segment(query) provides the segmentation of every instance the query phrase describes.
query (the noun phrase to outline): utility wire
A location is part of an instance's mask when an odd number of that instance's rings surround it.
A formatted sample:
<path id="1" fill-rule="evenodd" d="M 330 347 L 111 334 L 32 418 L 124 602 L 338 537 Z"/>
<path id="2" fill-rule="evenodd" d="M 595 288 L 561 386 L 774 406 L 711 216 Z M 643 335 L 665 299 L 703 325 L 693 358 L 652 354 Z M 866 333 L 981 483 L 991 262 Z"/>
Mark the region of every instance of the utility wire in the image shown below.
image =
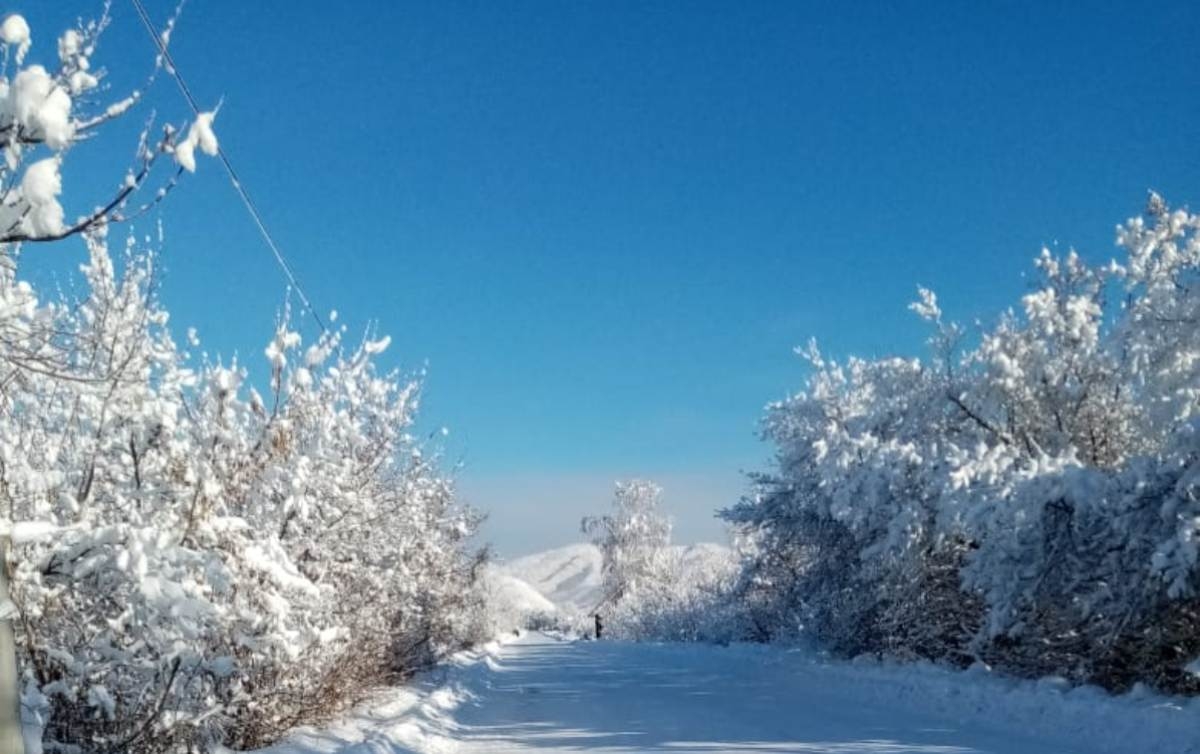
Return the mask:
<path id="1" fill-rule="evenodd" d="M 265 223 L 257 207 L 248 193 L 227 155 L 218 142 L 218 155 L 235 189 L 291 287 L 296 291 L 304 307 L 316 322 L 322 332 L 328 331 L 324 321 L 312 305 L 297 277 Z M 168 72 L 174 79 L 196 118 L 201 112 L 197 102 L 170 53 L 166 44 L 154 26 L 141 0 L 131 0 L 134 7 L 142 23 L 155 46 Z"/>

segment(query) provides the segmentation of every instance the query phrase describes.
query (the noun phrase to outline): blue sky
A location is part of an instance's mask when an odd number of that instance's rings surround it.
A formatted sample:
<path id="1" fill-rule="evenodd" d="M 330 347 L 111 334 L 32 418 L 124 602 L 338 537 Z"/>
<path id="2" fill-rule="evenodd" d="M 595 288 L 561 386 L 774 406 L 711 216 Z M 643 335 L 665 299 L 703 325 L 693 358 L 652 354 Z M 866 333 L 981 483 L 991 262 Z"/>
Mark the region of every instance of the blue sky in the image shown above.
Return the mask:
<path id="1" fill-rule="evenodd" d="M 216 130 L 319 309 L 337 309 L 353 331 L 373 322 L 392 336 L 391 365 L 428 370 L 422 424 L 451 428 L 446 450 L 467 499 L 492 515 L 486 532 L 504 555 L 573 541 L 580 515 L 607 505 L 613 479 L 636 474 L 661 480 L 682 541 L 720 538 L 712 510 L 734 502 L 744 485 L 740 472 L 766 465 L 770 450 L 755 438 L 762 405 L 800 388 L 805 371 L 790 349 L 814 335 L 832 354 L 918 353 L 925 333 L 905 308 L 919 283 L 937 290 L 949 315 L 989 319 L 1023 292 L 1030 261 L 1042 245 L 1075 246 L 1093 260 L 1113 255 L 1113 226 L 1141 209 L 1147 188 L 1194 208 L 1200 188 L 1200 64 L 1192 38 L 1200 13 L 1195 3 L 803 3 L 254 3 L 190 0 L 173 41 L 173 54 L 203 104 L 225 99 Z M 196 326 L 210 352 L 240 355 L 257 368 L 283 294 L 282 280 L 215 161 L 206 161 L 164 207 L 164 298 L 178 327 Z M 73 155 L 66 173 L 68 215 L 81 212 L 123 174 L 140 114 Z M 97 56 L 117 87 L 135 85 L 153 53 L 127 1 L 115 0 L 114 23 Z M 72 18 L 98 12 L 100 0 L 35 1 L 18 7 L 35 29 L 34 59 L 49 60 L 56 35 Z M 63 274 L 82 258 L 80 246 L 27 251 L 28 275 Z M 182 121 L 184 104 L 164 79 L 148 98 L 162 116 Z M 145 0 L 155 19 L 165 19 L 174 3 Z"/>

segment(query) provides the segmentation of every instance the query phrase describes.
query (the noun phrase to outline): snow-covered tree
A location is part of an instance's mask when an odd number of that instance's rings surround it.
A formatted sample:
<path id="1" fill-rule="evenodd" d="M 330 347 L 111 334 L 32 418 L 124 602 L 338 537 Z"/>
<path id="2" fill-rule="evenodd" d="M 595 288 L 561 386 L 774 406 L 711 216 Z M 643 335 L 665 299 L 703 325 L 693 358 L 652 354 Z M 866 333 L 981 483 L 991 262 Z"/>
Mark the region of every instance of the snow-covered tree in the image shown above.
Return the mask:
<path id="1" fill-rule="evenodd" d="M 1200 346 L 1195 325 L 1200 317 L 1200 220 L 1153 195 L 1145 216 L 1132 219 L 1117 231 L 1126 258 L 1103 266 L 1088 265 L 1074 251 L 1060 257 L 1043 250 L 1033 290 L 995 325 L 972 334 L 945 320 L 935 294 L 923 289 L 912 309 L 932 326 L 931 358 L 830 361 L 812 346 L 802 352 L 814 368 L 804 391 L 768 408 L 763 431 L 776 448 L 775 469 L 755 476 L 753 493 L 724 513 L 745 543 L 739 595 L 751 636 L 764 639 L 805 633 L 846 654 L 869 651 L 966 663 L 981 660 L 1024 674 L 1052 672 L 1121 688 L 1141 679 L 1175 690 L 1200 690 L 1183 666 L 1200 654 L 1198 580 L 1196 443 Z"/>
<path id="2" fill-rule="evenodd" d="M 611 514 L 583 519 L 582 529 L 602 551 L 602 599 L 596 610 L 601 613 L 608 635 L 629 639 L 728 641 L 736 635 L 729 613 L 733 608 L 728 595 L 737 572 L 736 561 L 725 547 L 700 545 L 686 548 L 671 545 L 671 525 L 660 506 L 662 490 L 657 484 L 642 480 L 618 482 Z"/>
<path id="3" fill-rule="evenodd" d="M 90 115 L 82 111 L 100 76 L 90 62 L 108 18 L 66 32 L 58 41 L 59 65 L 52 71 L 27 61 L 33 38 L 23 20 L 11 15 L 0 28 L 14 75 L 0 81 L 0 129 L 6 161 L 0 172 L 0 533 L 10 539 L 11 602 L 29 729 L 43 735 L 48 748 L 95 752 L 191 752 L 222 743 L 245 748 L 269 742 L 291 726 L 335 714 L 375 684 L 403 677 L 474 638 L 478 559 L 468 544 L 477 516 L 455 504 L 453 484 L 439 469 L 439 458 L 412 434 L 420 381 L 378 366 L 389 339 L 371 336 L 349 345 L 341 327 L 305 343 L 285 311 L 266 341 L 261 362 L 214 362 L 192 356 L 200 341 L 192 330 L 181 348 L 168 326 L 168 313 L 156 296 L 156 258 L 130 231 L 121 252 L 110 249 L 118 221 L 134 219 L 140 209 L 128 204 L 163 155 L 177 163 L 149 201 L 161 199 L 181 172 L 195 169 L 195 152 L 216 153 L 211 114 L 202 114 L 186 129 L 164 128 L 156 141 L 143 134 L 133 171 L 100 209 L 69 222 L 62 205 L 59 167 L 79 140 L 138 103 L 139 93 Z M 65 239 L 87 253 L 79 298 L 43 297 L 18 274 L 21 245 Z"/>
<path id="4" fill-rule="evenodd" d="M 627 599 L 635 599 L 639 588 L 654 580 L 661 567 L 670 539 L 670 522 L 660 509 L 661 488 L 652 482 L 641 480 L 617 482 L 612 514 L 596 517 L 584 517 L 581 526 L 582 532 L 591 538 L 603 555 L 603 589 L 602 606 L 610 606 Z"/>

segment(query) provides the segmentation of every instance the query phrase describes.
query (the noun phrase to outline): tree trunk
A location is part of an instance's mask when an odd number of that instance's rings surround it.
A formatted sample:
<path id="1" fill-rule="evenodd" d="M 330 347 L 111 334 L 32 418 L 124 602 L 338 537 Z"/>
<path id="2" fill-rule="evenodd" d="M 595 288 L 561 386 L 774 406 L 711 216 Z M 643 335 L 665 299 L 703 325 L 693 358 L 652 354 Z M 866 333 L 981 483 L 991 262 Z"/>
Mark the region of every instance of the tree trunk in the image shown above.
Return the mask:
<path id="1" fill-rule="evenodd" d="M 21 754 L 25 753 L 21 724 L 20 695 L 20 681 L 17 667 L 15 639 L 13 624 L 15 617 L 15 607 L 10 599 L 7 572 L 7 554 L 10 544 L 9 537 L 1 537 L 0 542 L 0 754 Z"/>

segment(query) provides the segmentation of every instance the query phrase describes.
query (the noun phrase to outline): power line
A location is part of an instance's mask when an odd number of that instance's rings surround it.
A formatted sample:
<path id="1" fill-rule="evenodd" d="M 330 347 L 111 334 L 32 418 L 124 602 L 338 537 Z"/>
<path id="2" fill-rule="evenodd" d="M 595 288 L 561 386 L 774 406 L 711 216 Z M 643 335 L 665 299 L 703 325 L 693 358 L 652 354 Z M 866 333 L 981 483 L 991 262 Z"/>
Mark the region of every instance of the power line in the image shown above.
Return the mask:
<path id="1" fill-rule="evenodd" d="M 265 223 L 259 211 L 244 186 L 226 153 L 218 144 L 218 156 L 235 189 L 289 283 L 296 291 L 303 305 L 323 332 L 327 331 L 326 325 L 311 303 L 297 277 Z M 141 0 L 131 0 L 134 7 L 142 23 L 158 51 L 167 70 L 174 79 L 196 118 L 202 113 L 197 102 L 171 55 L 165 42 L 155 28 Z"/>

